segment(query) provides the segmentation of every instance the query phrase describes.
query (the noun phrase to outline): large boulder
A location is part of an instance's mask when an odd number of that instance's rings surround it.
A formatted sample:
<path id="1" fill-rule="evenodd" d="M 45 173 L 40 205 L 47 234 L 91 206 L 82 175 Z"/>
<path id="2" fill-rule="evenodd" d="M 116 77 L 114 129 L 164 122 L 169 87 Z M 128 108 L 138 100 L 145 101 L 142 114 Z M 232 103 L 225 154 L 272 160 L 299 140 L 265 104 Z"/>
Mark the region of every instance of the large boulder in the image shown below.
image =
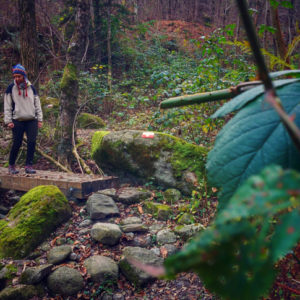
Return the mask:
<path id="1" fill-rule="evenodd" d="M 189 195 L 197 183 L 203 185 L 205 178 L 205 161 L 207 152 L 206 148 L 198 146 L 188 143 L 183 140 L 164 133 L 155 132 L 153 138 L 144 138 L 143 131 L 129 130 L 115 132 L 99 131 L 94 134 L 92 140 L 92 155 L 97 164 L 101 166 L 101 168 L 131 175 L 141 178 L 145 182 L 153 179 L 160 185 L 166 187 L 176 188 Z"/>
<path id="2" fill-rule="evenodd" d="M 8 221 L 0 220 L 0 258 L 7 257 L 19 258 L 24 257 L 27 255 L 55 230 L 55 228 L 71 216 L 71 209 L 66 198 L 56 186 L 39 186 L 34 188 L 22 196 L 19 202 L 13 207 L 8 215 Z"/>

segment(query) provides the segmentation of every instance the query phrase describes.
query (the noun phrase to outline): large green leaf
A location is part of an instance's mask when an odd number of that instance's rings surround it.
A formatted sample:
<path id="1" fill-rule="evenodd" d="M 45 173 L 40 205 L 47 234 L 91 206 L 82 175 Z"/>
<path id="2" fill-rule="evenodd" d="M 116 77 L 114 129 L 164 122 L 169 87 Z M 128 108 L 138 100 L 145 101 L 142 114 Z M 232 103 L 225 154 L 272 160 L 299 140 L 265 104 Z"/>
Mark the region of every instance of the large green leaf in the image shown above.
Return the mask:
<path id="1" fill-rule="evenodd" d="M 273 108 L 269 104 L 265 102 L 262 95 L 245 107 L 223 127 L 217 138 L 213 149 L 208 155 L 207 166 L 209 183 L 222 189 L 219 199 L 221 206 L 225 204 L 231 197 L 239 185 L 251 175 L 259 173 L 261 169 L 270 164 L 275 163 L 280 165 L 285 168 L 292 168 L 300 170 L 300 155 L 281 122 L 279 117 Z M 296 116 L 295 123 L 300 128 L 300 83 L 297 82 L 283 87 L 278 90 L 278 94 L 287 113 Z"/>
<path id="2" fill-rule="evenodd" d="M 238 110 L 242 108 L 250 102 L 256 100 L 257 98 L 258 97 L 264 93 L 264 85 L 260 85 L 247 91 L 235 97 L 230 101 L 226 103 L 210 117 L 214 118 L 222 117 L 234 111 Z M 283 80 L 277 80 L 273 82 L 274 87 L 278 90 L 278 89 L 283 87 L 283 86 L 291 84 L 300 80 L 300 79 L 285 79 Z"/>
<path id="3" fill-rule="evenodd" d="M 166 273 L 171 277 L 180 272 L 193 271 L 199 274 L 205 285 L 209 290 L 227 299 L 236 299 L 251 300 L 256 299 L 264 293 L 271 285 L 275 277 L 274 264 L 281 255 L 285 255 L 300 240 L 300 232 L 296 227 L 300 222 L 300 174 L 293 170 L 283 171 L 279 166 L 270 166 L 262 171 L 260 175 L 252 176 L 239 188 L 226 207 L 217 216 L 213 225 L 198 235 L 196 239 L 189 244 L 180 252 L 168 258 L 165 262 Z"/>

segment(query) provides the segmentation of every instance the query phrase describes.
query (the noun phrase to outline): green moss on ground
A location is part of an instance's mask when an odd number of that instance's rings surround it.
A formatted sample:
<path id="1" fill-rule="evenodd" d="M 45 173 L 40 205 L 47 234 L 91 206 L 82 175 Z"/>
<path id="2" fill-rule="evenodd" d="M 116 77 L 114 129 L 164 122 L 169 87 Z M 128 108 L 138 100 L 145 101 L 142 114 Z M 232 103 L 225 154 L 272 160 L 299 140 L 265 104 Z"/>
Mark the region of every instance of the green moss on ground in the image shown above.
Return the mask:
<path id="1" fill-rule="evenodd" d="M 58 225 L 69 218 L 71 214 L 71 209 L 66 198 L 56 186 L 37 186 L 21 197 L 20 201 L 12 208 L 8 216 L 9 222 L 4 223 L 0 222 L 0 258 L 7 257 L 19 258 L 27 255 L 49 235 L 56 227 Z"/>
<path id="2" fill-rule="evenodd" d="M 105 122 L 98 116 L 88 113 L 81 113 L 78 118 L 77 128 L 83 128 L 96 129 L 101 128 L 106 126 Z"/>

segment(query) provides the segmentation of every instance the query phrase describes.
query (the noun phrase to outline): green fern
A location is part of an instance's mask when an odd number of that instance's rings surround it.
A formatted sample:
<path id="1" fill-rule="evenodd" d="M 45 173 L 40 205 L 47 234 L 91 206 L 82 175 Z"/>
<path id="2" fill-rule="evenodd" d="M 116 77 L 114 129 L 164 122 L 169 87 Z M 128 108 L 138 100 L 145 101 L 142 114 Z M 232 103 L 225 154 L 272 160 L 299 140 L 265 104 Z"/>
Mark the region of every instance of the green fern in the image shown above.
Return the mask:
<path id="1" fill-rule="evenodd" d="M 294 69 L 294 67 L 290 64 L 286 62 L 286 59 L 284 60 L 277 56 L 271 53 L 262 47 L 261 50 L 263 54 L 269 63 L 269 66 L 272 71 L 276 68 L 274 67 L 283 68 Z M 238 41 L 236 40 L 232 42 L 228 41 L 224 42 L 225 44 L 238 47 L 243 51 L 243 53 L 250 55 L 251 53 L 251 48 L 249 42 L 245 40 L 246 41 Z M 291 54 L 297 45 L 300 41 L 300 36 L 297 36 L 289 46 L 288 50 L 288 54 L 286 58 Z"/>

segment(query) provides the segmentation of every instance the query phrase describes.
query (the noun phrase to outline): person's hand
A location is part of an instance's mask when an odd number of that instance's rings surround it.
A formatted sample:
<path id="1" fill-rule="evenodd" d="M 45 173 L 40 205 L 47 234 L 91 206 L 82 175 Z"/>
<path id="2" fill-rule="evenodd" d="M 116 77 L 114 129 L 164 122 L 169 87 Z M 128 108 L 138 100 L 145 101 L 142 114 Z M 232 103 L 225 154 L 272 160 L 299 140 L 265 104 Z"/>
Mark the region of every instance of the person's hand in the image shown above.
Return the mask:
<path id="1" fill-rule="evenodd" d="M 14 124 L 15 123 L 11 122 L 7 124 L 8 128 L 12 129 L 13 127 L 14 129 Z"/>
<path id="2" fill-rule="evenodd" d="M 38 122 L 38 128 L 42 128 L 43 124 L 43 122 L 39 121 Z"/>

